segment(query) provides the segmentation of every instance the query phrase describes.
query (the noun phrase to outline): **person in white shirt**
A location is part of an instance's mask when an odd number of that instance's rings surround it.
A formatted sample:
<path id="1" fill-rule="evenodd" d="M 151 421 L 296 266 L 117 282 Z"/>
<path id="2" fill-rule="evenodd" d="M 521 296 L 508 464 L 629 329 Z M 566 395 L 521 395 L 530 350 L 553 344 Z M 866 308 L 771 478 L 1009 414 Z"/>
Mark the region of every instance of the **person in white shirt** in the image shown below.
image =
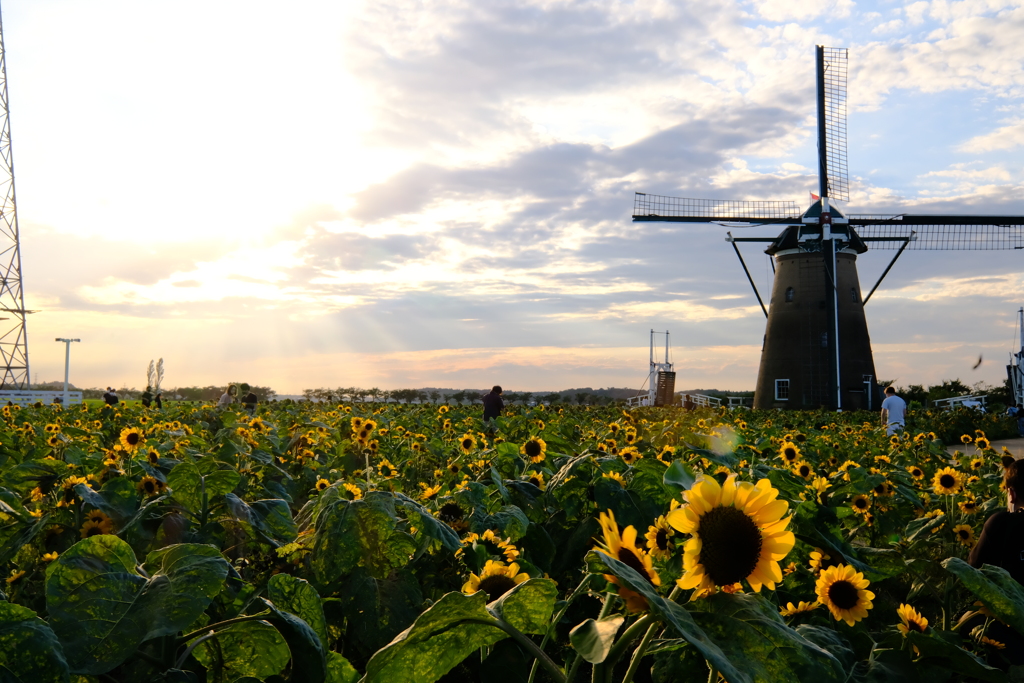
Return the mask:
<path id="1" fill-rule="evenodd" d="M 217 407 L 222 409 L 225 408 L 234 402 L 237 391 L 237 387 L 234 385 L 229 385 L 218 401 Z"/>
<path id="2" fill-rule="evenodd" d="M 882 424 L 886 426 L 887 434 L 890 436 L 897 431 L 903 430 L 905 426 L 905 417 L 907 406 L 906 402 L 896 394 L 894 386 L 890 386 L 885 389 L 886 398 L 882 401 L 881 412 Z"/>

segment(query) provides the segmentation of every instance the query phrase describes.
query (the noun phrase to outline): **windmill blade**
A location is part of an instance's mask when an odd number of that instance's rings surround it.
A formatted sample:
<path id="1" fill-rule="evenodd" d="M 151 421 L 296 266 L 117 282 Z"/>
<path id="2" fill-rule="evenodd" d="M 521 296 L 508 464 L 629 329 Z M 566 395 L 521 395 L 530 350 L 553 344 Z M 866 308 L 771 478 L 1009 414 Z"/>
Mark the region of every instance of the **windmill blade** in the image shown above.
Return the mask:
<path id="1" fill-rule="evenodd" d="M 851 215 L 848 220 L 860 237 L 874 249 L 898 249 L 910 239 L 906 248 L 916 250 L 1001 250 L 1024 249 L 1024 216 L 890 215 Z"/>
<path id="2" fill-rule="evenodd" d="M 844 48 L 819 47 L 819 100 L 818 104 L 819 128 L 819 145 L 824 147 L 818 151 L 826 187 L 821 189 L 831 198 L 849 202 L 849 185 L 847 159 L 847 96 L 848 50 Z"/>
<path id="3" fill-rule="evenodd" d="M 758 201 L 694 199 L 662 196 L 636 192 L 634 202 L 633 221 L 683 222 L 704 223 L 708 222 L 763 223 L 773 223 L 800 222 L 802 212 L 796 203 L 791 201 Z"/>

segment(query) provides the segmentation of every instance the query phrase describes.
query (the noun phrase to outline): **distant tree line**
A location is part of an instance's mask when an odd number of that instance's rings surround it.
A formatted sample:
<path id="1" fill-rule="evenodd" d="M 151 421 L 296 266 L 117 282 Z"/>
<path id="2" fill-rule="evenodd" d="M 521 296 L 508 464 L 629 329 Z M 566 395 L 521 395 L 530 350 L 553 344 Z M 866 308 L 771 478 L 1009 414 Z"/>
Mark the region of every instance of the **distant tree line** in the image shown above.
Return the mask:
<path id="1" fill-rule="evenodd" d="M 460 405 L 480 403 L 487 390 L 461 390 L 443 391 L 435 389 L 403 389 L 383 390 L 378 388 L 340 387 L 338 388 L 320 388 L 303 390 L 302 395 L 305 400 L 323 402 L 442 403 L 452 403 Z M 605 405 L 623 401 L 607 395 L 601 395 L 590 390 L 569 390 L 562 392 L 553 392 L 545 393 L 505 391 L 502 395 L 504 401 L 507 405 L 516 404 L 532 405 L 538 403 L 552 404 Z"/>
<path id="2" fill-rule="evenodd" d="M 239 384 L 237 381 L 225 384 L 200 387 L 179 387 L 171 389 L 162 389 L 163 400 L 178 400 L 208 402 L 218 400 L 229 384 Z M 272 400 L 277 396 L 277 392 L 272 388 L 253 385 L 249 389 L 254 392 L 261 402 Z M 84 399 L 100 399 L 106 391 L 106 388 L 87 388 L 81 389 L 69 384 L 69 391 L 82 391 Z M 115 389 L 121 400 L 131 400 L 139 398 L 144 390 L 123 386 Z M 63 382 L 45 382 L 33 384 L 33 390 L 46 391 L 63 391 Z"/>
<path id="3" fill-rule="evenodd" d="M 896 387 L 897 394 L 909 403 L 915 403 L 921 407 L 931 407 L 937 400 L 967 395 L 987 395 L 987 403 L 990 410 L 999 410 L 1013 403 L 1012 387 L 1008 378 L 999 386 L 993 386 L 981 381 L 970 387 L 958 378 L 951 380 L 944 380 L 940 383 L 926 387 L 919 384 L 912 384 L 905 387 Z M 889 384 L 883 382 L 883 387 Z"/>

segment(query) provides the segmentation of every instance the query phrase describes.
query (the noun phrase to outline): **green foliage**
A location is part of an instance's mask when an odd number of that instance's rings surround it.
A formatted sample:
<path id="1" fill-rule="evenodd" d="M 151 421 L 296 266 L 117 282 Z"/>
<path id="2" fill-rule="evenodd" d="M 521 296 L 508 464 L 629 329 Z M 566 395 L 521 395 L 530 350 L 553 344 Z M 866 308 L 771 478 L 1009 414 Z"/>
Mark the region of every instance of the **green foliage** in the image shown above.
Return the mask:
<path id="1" fill-rule="evenodd" d="M 69 679 L 69 669 L 62 652 L 61 644 L 49 626 L 30 609 L 6 602 L 0 602 L 0 680 L 12 683 L 67 683 Z"/>
<path id="2" fill-rule="evenodd" d="M 144 565 L 149 577 L 139 573 L 135 556 L 128 544 L 116 537 L 103 535 L 85 539 L 74 545 L 51 566 L 46 578 L 46 602 L 51 624 L 62 644 L 72 671 L 89 674 L 105 673 L 124 661 L 142 642 L 161 636 L 175 634 L 198 618 L 221 588 L 227 572 L 227 564 L 214 547 L 192 544 L 173 546 L 151 553 Z"/>

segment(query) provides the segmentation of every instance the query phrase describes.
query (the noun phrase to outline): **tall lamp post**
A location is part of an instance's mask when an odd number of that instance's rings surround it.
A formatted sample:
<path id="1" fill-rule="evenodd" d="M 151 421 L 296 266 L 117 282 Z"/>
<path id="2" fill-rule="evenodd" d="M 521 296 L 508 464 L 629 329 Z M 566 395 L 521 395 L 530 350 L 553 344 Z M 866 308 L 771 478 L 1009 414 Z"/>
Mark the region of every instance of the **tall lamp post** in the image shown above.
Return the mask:
<path id="1" fill-rule="evenodd" d="M 56 338 L 55 341 L 66 343 L 65 372 L 64 386 L 63 393 L 62 406 L 66 408 L 68 404 L 69 398 L 68 394 L 69 376 L 70 343 L 74 342 L 80 342 L 80 339 L 60 338 Z"/>

